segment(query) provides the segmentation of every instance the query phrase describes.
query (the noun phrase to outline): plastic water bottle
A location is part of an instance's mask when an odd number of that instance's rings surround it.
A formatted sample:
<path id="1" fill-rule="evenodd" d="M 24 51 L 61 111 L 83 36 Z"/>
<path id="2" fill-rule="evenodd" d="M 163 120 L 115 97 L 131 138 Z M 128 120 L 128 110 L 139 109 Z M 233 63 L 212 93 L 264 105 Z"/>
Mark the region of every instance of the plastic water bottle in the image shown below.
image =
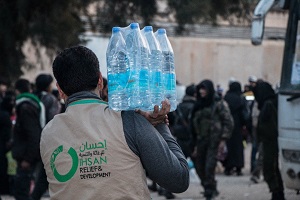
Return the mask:
<path id="1" fill-rule="evenodd" d="M 187 161 L 189 168 L 190 169 L 194 168 L 194 164 L 190 157 L 187 157 Z"/>
<path id="2" fill-rule="evenodd" d="M 113 27 L 112 31 L 112 35 L 110 39 L 106 53 L 107 68 L 108 86 L 108 103 L 110 108 L 114 110 L 129 110 L 128 100 L 128 96 L 127 87 L 129 76 L 129 69 L 128 60 L 125 41 L 120 31 L 120 27 Z"/>
<path id="3" fill-rule="evenodd" d="M 149 49 L 146 44 L 141 34 L 140 28 L 138 23 L 131 23 L 129 27 L 131 28 L 125 38 L 129 61 L 130 73 L 128 84 L 129 104 L 129 109 L 151 110 L 151 105 L 149 95 L 149 74 L 148 61 Z"/>
<path id="4" fill-rule="evenodd" d="M 172 111 L 176 110 L 177 105 L 176 96 L 176 78 L 174 60 L 174 53 L 170 42 L 167 36 L 166 31 L 165 29 L 160 28 L 155 32 L 155 36 L 160 45 L 162 52 L 163 57 L 162 60 L 162 65 L 163 81 L 162 79 L 164 90 L 164 97 L 166 98 L 170 101 L 171 107 L 170 111 Z"/>
<path id="5" fill-rule="evenodd" d="M 155 105 L 161 106 L 161 102 L 164 98 L 163 94 L 162 81 L 162 53 L 160 47 L 160 46 L 154 35 L 152 26 L 145 26 L 142 30 L 142 34 L 146 40 L 148 44 L 150 50 L 149 61 L 149 83 L 150 97 L 151 105 L 152 109 Z"/>

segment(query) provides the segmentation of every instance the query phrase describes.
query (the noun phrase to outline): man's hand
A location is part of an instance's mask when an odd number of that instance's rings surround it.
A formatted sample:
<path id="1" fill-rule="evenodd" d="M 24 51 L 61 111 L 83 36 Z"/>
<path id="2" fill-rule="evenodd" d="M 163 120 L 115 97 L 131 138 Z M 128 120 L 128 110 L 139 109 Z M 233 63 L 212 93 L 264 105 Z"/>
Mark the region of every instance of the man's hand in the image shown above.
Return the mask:
<path id="1" fill-rule="evenodd" d="M 162 106 L 160 110 L 159 111 L 159 106 L 157 105 L 154 106 L 154 111 L 152 112 L 147 112 L 139 110 L 135 111 L 137 112 L 145 117 L 151 124 L 155 126 L 159 124 L 160 123 L 164 123 L 169 124 L 168 117 L 167 115 L 170 111 L 170 104 L 168 100 L 164 100 L 163 102 L 162 100 Z"/>

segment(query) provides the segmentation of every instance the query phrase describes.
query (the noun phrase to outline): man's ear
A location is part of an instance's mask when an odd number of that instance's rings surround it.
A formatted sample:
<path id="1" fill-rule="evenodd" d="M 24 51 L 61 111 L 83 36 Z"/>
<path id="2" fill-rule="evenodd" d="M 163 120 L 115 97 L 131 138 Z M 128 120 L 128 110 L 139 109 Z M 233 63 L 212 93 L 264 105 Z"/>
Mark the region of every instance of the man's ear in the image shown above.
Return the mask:
<path id="1" fill-rule="evenodd" d="M 61 89 L 58 83 L 56 83 L 57 88 L 60 96 L 62 100 L 63 99 L 65 102 L 68 96 L 61 90 Z"/>
<path id="2" fill-rule="evenodd" d="M 99 73 L 98 86 L 101 92 L 103 89 L 103 80 L 101 72 Z"/>

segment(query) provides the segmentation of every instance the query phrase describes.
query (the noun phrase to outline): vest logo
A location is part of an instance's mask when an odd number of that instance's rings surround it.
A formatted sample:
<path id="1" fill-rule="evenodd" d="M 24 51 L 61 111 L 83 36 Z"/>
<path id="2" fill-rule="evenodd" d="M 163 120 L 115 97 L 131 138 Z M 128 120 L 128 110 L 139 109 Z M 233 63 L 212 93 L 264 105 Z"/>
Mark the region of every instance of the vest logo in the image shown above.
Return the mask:
<path id="1" fill-rule="evenodd" d="M 56 180 L 60 182 L 66 182 L 73 178 L 78 173 L 80 179 L 109 178 L 111 174 L 110 170 L 104 167 L 108 162 L 106 153 L 107 149 L 107 145 L 106 140 L 98 142 L 92 142 L 90 143 L 86 141 L 81 143 L 83 144 L 79 148 L 78 152 L 72 147 L 70 147 L 67 153 L 71 160 L 69 158 L 68 161 L 72 164 L 69 170 L 66 174 L 60 174 L 57 168 L 63 167 L 55 164 L 56 159 L 60 160 L 61 158 L 57 158 L 58 155 L 64 151 L 63 145 L 58 146 L 51 155 L 50 160 L 50 166 L 53 174 Z M 63 162 L 63 165 L 67 163 Z"/>
<path id="2" fill-rule="evenodd" d="M 60 182 L 65 182 L 71 179 L 75 174 L 78 168 L 78 157 L 76 151 L 71 147 L 69 148 L 68 153 L 71 156 L 72 160 L 72 166 L 68 173 L 67 173 L 63 175 L 58 172 L 55 165 L 55 160 L 58 154 L 62 152 L 63 152 L 63 145 L 60 146 L 54 150 L 51 156 L 50 160 L 50 164 L 54 177 Z"/>

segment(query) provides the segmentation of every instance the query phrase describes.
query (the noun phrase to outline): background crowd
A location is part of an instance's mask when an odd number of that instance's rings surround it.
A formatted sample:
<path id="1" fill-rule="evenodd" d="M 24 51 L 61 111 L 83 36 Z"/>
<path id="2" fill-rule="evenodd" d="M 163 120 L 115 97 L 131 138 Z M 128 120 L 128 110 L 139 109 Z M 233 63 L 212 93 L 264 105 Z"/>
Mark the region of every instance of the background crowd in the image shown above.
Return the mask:
<path id="1" fill-rule="evenodd" d="M 228 89 L 225 93 L 220 85 L 214 85 L 213 81 L 206 79 L 197 84 L 192 84 L 186 87 L 185 95 L 174 112 L 169 113 L 170 130 L 182 149 L 185 156 L 191 159 L 201 182 L 206 199 L 211 199 L 219 194 L 215 177 L 215 169 L 218 162 L 222 163 L 225 175 L 230 176 L 234 175 L 242 176 L 244 165 L 244 150 L 246 143 L 252 143 L 251 162 L 251 181 L 258 183 L 261 179 L 262 174 L 272 193 L 272 199 L 284 200 L 284 191 L 278 164 L 277 96 L 275 91 L 270 84 L 251 75 L 243 89 L 241 83 L 233 78 L 228 81 Z M 17 199 L 39 199 L 47 193 L 48 185 L 47 179 L 39 152 L 39 143 L 42 129 L 56 114 L 64 112 L 64 105 L 59 96 L 57 90 L 53 90 L 53 77 L 49 74 L 41 74 L 36 77 L 35 82 L 31 83 L 25 79 L 18 79 L 12 88 L 4 81 L 0 79 L 0 194 L 12 195 Z M 158 191 L 168 199 L 176 198 L 173 194 L 160 188 L 153 182 L 148 189 Z M 100 93 L 103 100 L 107 101 L 107 81 L 104 77 L 104 88 Z"/>
<path id="2" fill-rule="evenodd" d="M 278 135 L 277 116 L 277 96 L 276 92 L 269 83 L 254 76 L 249 76 L 248 83 L 242 88 L 241 82 L 232 77 L 228 81 L 228 91 L 224 92 L 223 88 L 218 84 L 214 88 L 214 83 L 210 80 L 204 80 L 196 85 L 192 84 L 187 87 L 182 101 L 178 106 L 177 110 L 171 113 L 169 117 L 171 131 L 176 138 L 187 158 L 191 159 L 201 182 L 206 199 L 211 199 L 219 194 L 215 177 L 215 170 L 218 161 L 222 164 L 225 175 L 230 176 L 235 175 L 242 176 L 245 163 L 244 153 L 244 149 L 249 142 L 252 145 L 250 163 L 251 176 L 250 180 L 254 183 L 258 183 L 262 180 L 265 180 L 269 187 L 273 199 L 284 200 L 284 189 L 278 165 L 278 144 L 277 139 Z"/>

